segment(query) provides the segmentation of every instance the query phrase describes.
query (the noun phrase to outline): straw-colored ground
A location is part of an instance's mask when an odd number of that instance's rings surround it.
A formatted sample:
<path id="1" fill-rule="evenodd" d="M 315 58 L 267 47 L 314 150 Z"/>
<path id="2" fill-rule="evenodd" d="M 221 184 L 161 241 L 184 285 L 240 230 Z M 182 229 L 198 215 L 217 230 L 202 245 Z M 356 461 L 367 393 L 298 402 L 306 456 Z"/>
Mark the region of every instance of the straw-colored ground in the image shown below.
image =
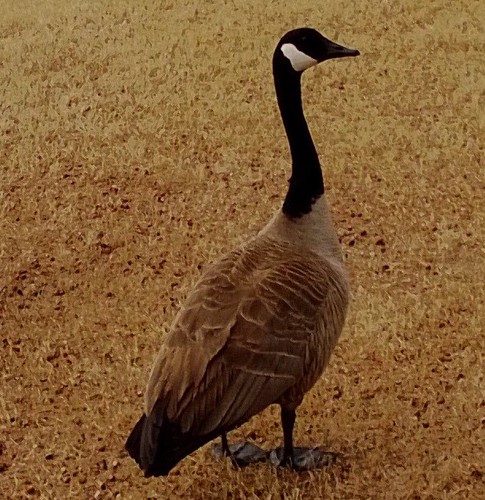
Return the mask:
<path id="1" fill-rule="evenodd" d="M 485 498 L 484 301 L 485 297 L 484 32 L 485 5 L 480 0 L 383 2 L 223 0 L 191 2 L 50 0 L 38 2 L 0 0 L 0 284 L 1 378 L 0 498 L 114 498 L 414 499 Z M 353 300 L 344 334 L 327 372 L 302 405 L 295 434 L 298 443 L 323 445 L 342 454 L 341 462 L 321 472 L 295 474 L 261 465 L 235 472 L 229 464 L 214 462 L 207 447 L 184 460 L 168 478 L 146 480 L 123 449 L 125 437 L 142 410 L 142 392 L 161 337 L 197 275 L 206 264 L 253 233 L 280 207 L 289 173 L 289 153 L 275 104 L 270 67 L 273 48 L 282 32 L 301 25 L 315 26 L 332 38 L 361 50 L 361 58 L 329 62 L 309 71 L 304 78 L 304 97 L 308 120 L 318 146 L 352 282 Z M 281 436 L 277 408 L 271 408 L 231 435 L 248 436 L 267 447 L 277 445 Z"/>

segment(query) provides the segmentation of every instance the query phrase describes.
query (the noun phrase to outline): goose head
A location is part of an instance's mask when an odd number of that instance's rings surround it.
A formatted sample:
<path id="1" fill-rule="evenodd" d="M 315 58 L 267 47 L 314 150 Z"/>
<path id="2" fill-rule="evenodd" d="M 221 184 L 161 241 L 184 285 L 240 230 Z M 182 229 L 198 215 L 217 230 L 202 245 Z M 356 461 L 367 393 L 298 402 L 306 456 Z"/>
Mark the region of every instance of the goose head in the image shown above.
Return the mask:
<path id="1" fill-rule="evenodd" d="M 283 69 L 300 74 L 305 70 L 323 61 L 335 58 L 358 56 L 360 54 L 358 50 L 345 47 L 329 40 L 314 29 L 310 28 L 299 28 L 288 32 L 282 37 L 275 50 L 273 62 L 274 66 Z"/>

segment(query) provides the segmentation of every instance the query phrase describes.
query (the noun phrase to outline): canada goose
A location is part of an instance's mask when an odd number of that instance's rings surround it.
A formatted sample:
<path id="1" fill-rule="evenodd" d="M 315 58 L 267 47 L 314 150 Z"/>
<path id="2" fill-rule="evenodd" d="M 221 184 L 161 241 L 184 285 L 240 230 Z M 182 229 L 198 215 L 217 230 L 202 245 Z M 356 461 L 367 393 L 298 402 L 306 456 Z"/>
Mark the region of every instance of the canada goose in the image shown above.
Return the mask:
<path id="1" fill-rule="evenodd" d="M 292 440 L 296 411 L 306 393 L 322 374 L 343 327 L 348 301 L 348 285 L 338 240 L 325 199 L 322 173 L 317 153 L 304 117 L 301 99 L 301 76 L 304 70 L 328 59 L 359 55 L 358 51 L 332 42 L 313 29 L 301 28 L 286 33 L 276 46 L 273 59 L 273 73 L 278 103 L 291 150 L 292 173 L 283 207 L 257 235 L 210 266 L 197 283 L 176 317 L 170 331 L 164 338 L 147 386 L 144 413 L 133 429 L 126 443 L 126 448 L 148 477 L 166 475 L 184 457 L 218 436 L 222 438 L 221 451 L 239 465 L 268 458 L 277 463 L 295 469 L 307 469 L 324 464 L 329 456 L 318 448 L 294 448 Z M 280 405 L 284 439 L 282 447 L 268 454 L 252 444 L 228 445 L 226 433 L 239 426 L 268 406 L 275 403 Z"/>

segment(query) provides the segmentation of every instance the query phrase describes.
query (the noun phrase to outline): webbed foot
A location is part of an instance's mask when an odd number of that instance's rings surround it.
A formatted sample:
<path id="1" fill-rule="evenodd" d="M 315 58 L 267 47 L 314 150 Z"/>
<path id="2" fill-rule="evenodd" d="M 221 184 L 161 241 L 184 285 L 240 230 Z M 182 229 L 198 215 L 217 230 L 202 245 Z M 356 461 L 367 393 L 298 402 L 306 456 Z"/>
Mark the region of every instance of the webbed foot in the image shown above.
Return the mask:
<path id="1" fill-rule="evenodd" d="M 226 447 L 222 444 L 215 444 L 213 447 L 213 454 L 216 458 L 220 459 L 224 457 L 229 457 L 235 467 L 241 468 L 254 463 L 265 461 L 267 460 L 267 452 L 255 445 L 249 442 L 240 442 L 242 443 L 231 444 Z"/>
<path id="2" fill-rule="evenodd" d="M 273 465 L 287 467 L 296 471 L 304 471 L 321 468 L 334 464 L 339 455 L 336 453 L 325 451 L 319 447 L 312 448 L 294 447 L 293 450 L 293 457 L 284 459 L 284 448 L 278 448 L 269 452 L 269 460 Z"/>

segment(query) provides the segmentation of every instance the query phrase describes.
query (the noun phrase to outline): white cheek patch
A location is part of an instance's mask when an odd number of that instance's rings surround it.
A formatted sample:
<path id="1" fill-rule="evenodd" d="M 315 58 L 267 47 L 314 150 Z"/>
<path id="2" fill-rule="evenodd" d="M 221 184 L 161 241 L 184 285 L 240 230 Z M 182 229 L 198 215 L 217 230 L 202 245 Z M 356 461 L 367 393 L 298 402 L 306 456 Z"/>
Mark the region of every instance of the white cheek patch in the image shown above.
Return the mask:
<path id="1" fill-rule="evenodd" d="M 281 50 L 283 54 L 290 62 L 294 70 L 299 72 L 303 71 L 312 66 L 317 65 L 318 61 L 297 49 L 292 43 L 286 43 L 281 46 Z"/>

